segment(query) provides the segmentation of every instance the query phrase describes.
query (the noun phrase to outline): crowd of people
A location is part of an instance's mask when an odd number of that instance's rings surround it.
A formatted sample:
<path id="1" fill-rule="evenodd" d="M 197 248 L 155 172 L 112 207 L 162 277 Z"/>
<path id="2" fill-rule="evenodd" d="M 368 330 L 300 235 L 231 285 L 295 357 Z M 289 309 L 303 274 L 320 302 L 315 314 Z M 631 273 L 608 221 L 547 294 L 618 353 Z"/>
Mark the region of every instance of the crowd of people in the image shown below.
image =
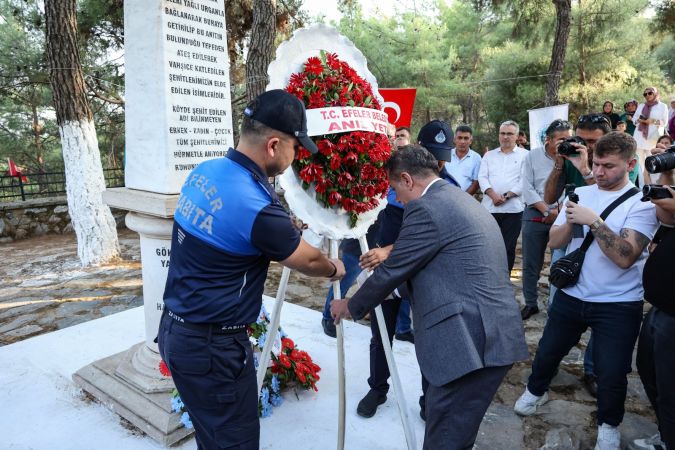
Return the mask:
<path id="1" fill-rule="evenodd" d="M 499 128 L 499 146 L 481 156 L 471 148 L 474 130 L 466 124 L 453 128 L 437 119 L 424 125 L 413 141 L 410 128 L 391 129 L 392 156 L 385 166 L 390 186 L 387 204 L 366 234 L 370 250 L 362 255 L 357 241 L 343 240 L 340 259 L 329 259 L 300 236 L 267 179 L 287 169 L 301 145 L 314 154 L 317 146 L 308 138 L 303 103 L 283 91 L 266 91 L 245 108 L 239 144 L 224 158 L 201 163 L 187 179 L 178 205 L 195 205 L 214 218 L 212 228 L 197 227 L 191 216 L 195 208 L 183 207 L 176 210 L 170 267 L 164 296 L 165 308 L 158 335 L 159 348 L 195 426 L 198 447 L 255 449 L 260 445 L 255 373 L 245 325 L 256 320 L 270 260 L 312 276 L 341 280 L 341 292 L 346 293 L 364 268 L 373 272 L 351 298 L 334 299 L 329 291 L 321 323 L 325 334 L 334 338 L 339 320 L 372 316 L 368 388 L 355 413 L 369 419 L 387 399 L 389 370 L 373 308 L 381 304 L 390 345 L 395 339 L 414 342 L 421 373 L 420 418 L 425 421 L 424 449 L 471 449 L 487 408 L 512 365 L 529 357 L 522 323 L 540 311 L 537 286 L 547 248 L 553 248 L 552 263 L 585 254 L 572 282 L 553 288 L 547 301 L 548 319 L 535 355 L 526 389 L 514 406 L 516 413 L 529 416 L 547 401 L 547 391 L 561 360 L 589 327 L 592 331 L 584 363 L 584 382 L 598 400 L 598 432 L 596 450 L 618 449 L 632 355 L 638 337 L 637 368 L 658 419 L 660 435 L 634 443 L 642 448 L 675 448 L 675 390 L 668 377 L 675 367 L 675 303 L 670 286 L 675 248 L 675 191 L 671 188 L 675 155 L 667 153 L 673 143 L 659 138 L 673 113 L 662 115 L 656 88 L 647 88 L 644 104 L 626 103 L 626 113 L 613 122 L 611 103 L 604 106 L 603 113 L 581 115 L 575 124 L 557 119 L 548 126 L 543 147 L 526 150 L 527 140 L 516 122 L 507 119 Z M 522 234 L 524 306 L 518 307 L 511 279 L 517 241 Z M 236 194 L 212 208 L 214 195 L 235 190 Z M 650 185 L 640 194 L 647 179 L 667 186 L 659 189 Z M 653 305 L 643 321 L 643 298 Z M 628 122 L 636 127 L 630 136 Z"/>
<path id="2" fill-rule="evenodd" d="M 591 395 L 598 398 L 598 449 L 619 449 L 620 435 L 617 428 L 623 419 L 627 380 L 634 348 L 643 318 L 643 297 L 653 303 L 640 336 L 639 368 L 645 389 L 657 413 L 661 434 L 634 443 L 634 448 L 665 448 L 664 440 L 674 446 L 669 428 L 674 428 L 675 397 L 664 383 L 675 359 L 668 338 L 675 334 L 675 316 L 662 312 L 667 295 L 664 271 L 673 274 L 664 266 L 651 263 L 652 292 L 641 280 L 650 242 L 662 242 L 674 223 L 675 199 L 644 200 L 638 188 L 650 183 L 673 184 L 673 171 L 650 173 L 645 169 L 645 160 L 655 154 L 667 152 L 673 143 L 668 124 L 675 124 L 675 98 L 670 112 L 658 98 L 658 89 L 651 87 L 644 90 L 645 102 L 626 101 L 624 115 L 614 114 L 612 102 L 605 102 L 602 113 L 582 114 L 575 125 L 566 120 L 554 120 L 546 129 L 543 147 L 528 150 L 525 134 L 514 121 L 504 121 L 499 128 L 499 147 L 481 156 L 471 148 L 473 132 L 469 125 L 458 125 L 445 155 L 437 156 L 439 144 L 430 138 L 443 129 L 436 120 L 424 126 L 416 142 L 434 154 L 460 189 L 473 196 L 480 189 L 483 207 L 494 217 L 505 246 L 508 274 L 514 267 L 517 241 L 521 237 L 523 305 L 519 315 L 523 321 L 540 312 L 539 281 L 548 247 L 552 249 L 551 263 L 579 248 L 587 235 L 596 240 L 588 249 L 577 284 L 558 290 L 553 284 L 545 302 L 549 317 L 533 363 L 533 371 L 526 390 L 514 407 L 518 414 L 531 415 L 547 400 L 546 392 L 562 358 L 579 342 L 582 332 L 592 329 L 585 355 L 583 383 Z M 380 404 L 386 402 L 388 371 L 376 322 L 372 319 L 370 389 L 358 405 L 357 414 L 372 418 Z M 415 341 L 417 333 L 410 329 L 409 309 L 398 306 L 409 302 L 405 284 L 397 288 L 382 305 L 390 338 Z M 376 248 L 360 257 L 360 264 L 352 270 L 374 269 L 386 261 L 398 244 L 395 239 L 384 242 L 373 239 Z M 391 223 L 391 210 L 398 210 L 397 231 L 401 226 L 405 206 L 397 202 L 393 181 L 389 204 L 378 222 Z M 402 126 L 392 137 L 395 148 L 410 144 L 411 130 Z M 328 295 L 323 323 L 325 334 L 333 335 L 329 313 L 332 294 Z M 669 237 L 652 257 L 663 261 L 672 249 Z M 429 386 L 422 368 L 423 395 L 420 399 L 420 415 L 425 419 L 425 394 Z M 610 217 L 601 216 L 604 210 L 620 197 L 621 203 Z M 405 337 L 398 332 L 401 322 L 407 325 Z M 351 279 L 345 278 L 342 293 L 351 286 Z M 370 285 L 358 291 L 372 293 Z M 436 124 L 431 133 L 424 130 Z M 651 324 L 657 316 L 658 326 Z"/>

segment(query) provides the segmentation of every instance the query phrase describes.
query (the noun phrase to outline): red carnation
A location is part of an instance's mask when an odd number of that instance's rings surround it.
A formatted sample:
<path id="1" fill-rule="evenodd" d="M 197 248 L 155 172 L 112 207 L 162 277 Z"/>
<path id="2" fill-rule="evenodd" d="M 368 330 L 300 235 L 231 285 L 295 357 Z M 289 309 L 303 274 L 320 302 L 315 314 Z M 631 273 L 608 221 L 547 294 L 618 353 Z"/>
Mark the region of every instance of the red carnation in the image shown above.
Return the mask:
<path id="1" fill-rule="evenodd" d="M 302 180 L 309 183 L 318 179 L 320 179 L 323 173 L 323 167 L 317 164 L 312 163 L 300 171 L 299 175 Z"/>
<path id="2" fill-rule="evenodd" d="M 321 194 L 325 193 L 328 188 L 331 187 L 331 183 L 327 180 L 325 179 L 321 179 L 316 182 L 315 189 L 316 192 Z"/>
<path id="3" fill-rule="evenodd" d="M 346 210 L 344 211 L 350 212 L 354 211 L 357 201 L 351 198 L 343 198 L 342 201 L 342 207 Z"/>
<path id="4" fill-rule="evenodd" d="M 328 196 L 328 201 L 329 205 L 333 206 L 337 204 L 342 198 L 342 196 L 336 191 L 331 191 L 329 195 Z"/>
<path id="5" fill-rule="evenodd" d="M 346 165 L 350 166 L 354 165 L 359 162 L 358 161 L 358 155 L 350 150 L 345 156 L 342 161 Z"/>
<path id="6" fill-rule="evenodd" d="M 311 94 L 309 99 L 309 103 L 308 107 L 311 108 L 321 108 L 326 106 L 326 103 L 323 98 L 322 92 L 318 91 Z"/>
<path id="7" fill-rule="evenodd" d="M 291 349 L 295 348 L 295 344 L 294 343 L 290 338 L 284 337 L 282 338 L 281 339 L 282 349 L 286 348 Z"/>
<path id="8" fill-rule="evenodd" d="M 166 377 L 170 377 L 171 375 L 170 371 L 164 360 L 162 359 L 159 364 L 159 370 L 162 375 Z"/>
<path id="9" fill-rule="evenodd" d="M 346 187 L 349 184 L 354 180 L 353 176 L 347 172 L 342 172 L 338 177 L 338 185 L 342 187 Z"/>
<path id="10" fill-rule="evenodd" d="M 306 149 L 304 147 L 300 147 L 295 157 L 296 160 L 301 161 L 305 160 L 311 157 L 311 153 Z"/>
<path id="11" fill-rule="evenodd" d="M 331 141 L 327 139 L 324 139 L 317 142 L 317 146 L 320 153 L 326 156 L 330 156 L 333 152 L 336 147 Z"/>
<path id="12" fill-rule="evenodd" d="M 283 366 L 287 368 L 290 368 L 292 364 L 290 358 L 289 360 L 288 356 L 282 353 L 282 354 L 279 355 L 279 363 Z"/>
<path id="13" fill-rule="evenodd" d="M 330 161 L 329 166 L 331 170 L 336 171 L 340 168 L 341 164 L 341 159 L 340 155 L 336 153 L 332 155 Z"/>
<path id="14" fill-rule="evenodd" d="M 321 75 L 324 71 L 322 62 L 320 58 L 316 57 L 309 57 L 305 65 L 305 72 L 316 75 Z"/>

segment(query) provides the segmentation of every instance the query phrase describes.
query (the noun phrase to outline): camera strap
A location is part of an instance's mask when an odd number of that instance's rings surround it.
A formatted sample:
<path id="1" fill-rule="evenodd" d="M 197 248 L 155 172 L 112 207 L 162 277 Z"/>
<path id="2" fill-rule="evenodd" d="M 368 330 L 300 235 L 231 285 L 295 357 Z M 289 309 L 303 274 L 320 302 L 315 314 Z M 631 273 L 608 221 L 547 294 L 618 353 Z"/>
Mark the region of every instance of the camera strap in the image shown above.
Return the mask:
<path id="1" fill-rule="evenodd" d="M 640 192 L 635 186 L 627 191 L 618 198 L 607 207 L 600 215 L 603 221 L 605 220 L 614 209 L 629 198 Z M 582 243 L 579 249 L 583 252 L 586 252 L 590 246 L 594 238 L 593 233 L 589 230 Z"/>

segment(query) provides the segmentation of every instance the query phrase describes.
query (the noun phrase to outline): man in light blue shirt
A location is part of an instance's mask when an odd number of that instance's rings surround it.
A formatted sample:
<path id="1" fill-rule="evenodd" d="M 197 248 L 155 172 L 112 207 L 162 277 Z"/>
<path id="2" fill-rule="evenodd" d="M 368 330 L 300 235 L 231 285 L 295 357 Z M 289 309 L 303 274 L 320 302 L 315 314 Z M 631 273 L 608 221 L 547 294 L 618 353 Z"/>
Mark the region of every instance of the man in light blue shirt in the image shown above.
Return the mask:
<path id="1" fill-rule="evenodd" d="M 479 188 L 478 177 L 481 159 L 480 155 L 476 152 L 470 149 L 473 137 L 471 126 L 465 125 L 459 125 L 456 129 L 454 140 L 455 147 L 452 151 L 452 159 L 445 164 L 446 170 L 457 180 L 460 185 L 461 189 L 473 196 Z"/>

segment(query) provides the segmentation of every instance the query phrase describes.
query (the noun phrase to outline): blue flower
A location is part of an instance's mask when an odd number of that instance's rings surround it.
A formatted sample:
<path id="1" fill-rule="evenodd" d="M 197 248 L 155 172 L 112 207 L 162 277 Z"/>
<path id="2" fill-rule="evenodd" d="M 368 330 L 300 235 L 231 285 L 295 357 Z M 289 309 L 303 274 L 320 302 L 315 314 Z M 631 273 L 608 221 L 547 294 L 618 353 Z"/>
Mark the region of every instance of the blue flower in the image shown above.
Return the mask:
<path id="1" fill-rule="evenodd" d="M 274 393 L 278 394 L 280 390 L 280 383 L 277 375 L 273 375 L 271 379 L 271 386 L 273 393 Z"/>
<path id="2" fill-rule="evenodd" d="M 272 406 L 276 407 L 280 406 L 283 402 L 283 398 L 279 395 L 277 394 L 273 394 L 271 397 L 271 402 Z"/>
<path id="3" fill-rule="evenodd" d="M 258 353 L 256 352 L 253 353 L 254 361 L 254 367 L 257 369 L 259 365 L 259 358 L 260 358 Z"/>
<path id="4" fill-rule="evenodd" d="M 258 347 L 263 348 L 267 337 L 267 335 L 266 333 L 262 333 L 258 339 Z"/>
<path id="5" fill-rule="evenodd" d="M 179 412 L 183 409 L 184 405 L 184 404 L 180 396 L 176 396 L 171 399 L 172 412 Z"/>
<path id="6" fill-rule="evenodd" d="M 267 405 L 263 405 L 261 413 L 261 417 L 264 418 L 269 417 L 272 413 L 272 406 L 269 404 L 265 404 Z"/>
<path id="7" fill-rule="evenodd" d="M 190 428 L 190 429 L 194 428 L 194 427 L 190 419 L 189 413 L 185 412 L 181 415 L 180 421 L 186 428 Z"/>
<path id="8" fill-rule="evenodd" d="M 263 387 L 261 390 L 261 396 L 260 398 L 263 408 L 267 405 L 269 404 L 270 396 L 270 395 L 269 391 L 267 387 Z"/>

